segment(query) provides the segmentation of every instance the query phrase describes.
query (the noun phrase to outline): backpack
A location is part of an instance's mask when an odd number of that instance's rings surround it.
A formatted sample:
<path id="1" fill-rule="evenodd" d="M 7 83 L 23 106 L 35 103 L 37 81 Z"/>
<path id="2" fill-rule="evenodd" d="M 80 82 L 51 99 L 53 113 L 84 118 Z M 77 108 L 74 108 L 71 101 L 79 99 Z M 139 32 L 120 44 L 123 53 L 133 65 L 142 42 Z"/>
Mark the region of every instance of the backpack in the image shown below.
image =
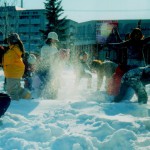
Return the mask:
<path id="1" fill-rule="evenodd" d="M 0 93 L 0 117 L 4 115 L 4 114 L 7 110 L 10 104 L 11 100 L 10 96 L 8 94 L 4 93 Z"/>

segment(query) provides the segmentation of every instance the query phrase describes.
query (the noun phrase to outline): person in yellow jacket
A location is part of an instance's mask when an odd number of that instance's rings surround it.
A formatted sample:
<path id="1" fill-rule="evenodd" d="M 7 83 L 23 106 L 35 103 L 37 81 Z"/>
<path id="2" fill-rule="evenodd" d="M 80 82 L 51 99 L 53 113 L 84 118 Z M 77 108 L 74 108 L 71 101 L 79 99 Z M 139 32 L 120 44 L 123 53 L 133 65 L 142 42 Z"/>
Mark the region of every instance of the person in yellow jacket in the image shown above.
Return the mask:
<path id="1" fill-rule="evenodd" d="M 9 45 L 9 49 L 8 50 L 4 55 L 2 64 L 3 66 L 4 73 L 6 80 L 6 90 L 7 92 L 13 100 L 26 99 L 30 99 L 31 97 L 31 96 L 30 92 L 21 86 L 21 79 L 23 75 L 25 70 L 25 66 L 22 58 L 24 54 L 24 47 L 22 42 L 20 39 L 19 35 L 17 33 L 13 33 L 9 35 L 8 36 L 7 41 Z"/>

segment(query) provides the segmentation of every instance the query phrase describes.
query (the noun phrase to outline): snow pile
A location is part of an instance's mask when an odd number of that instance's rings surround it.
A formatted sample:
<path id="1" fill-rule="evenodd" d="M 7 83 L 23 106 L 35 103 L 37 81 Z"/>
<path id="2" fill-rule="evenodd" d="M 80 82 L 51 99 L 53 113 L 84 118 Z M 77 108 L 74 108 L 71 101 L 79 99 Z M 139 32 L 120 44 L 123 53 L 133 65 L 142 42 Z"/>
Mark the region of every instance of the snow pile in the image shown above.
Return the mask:
<path id="1" fill-rule="evenodd" d="M 93 74 L 93 89 L 86 89 L 86 79 L 83 79 L 78 87 L 73 86 L 74 82 L 74 76 L 72 71 L 68 70 L 63 75 L 62 81 L 63 85 L 59 93 L 58 99 L 54 100 L 50 100 L 38 98 L 30 101 L 24 100 L 16 101 L 12 101 L 10 107 L 1 120 L 0 131 L 0 150 L 10 150 L 14 149 L 19 150 L 32 150 L 30 149 L 43 150 L 102 150 L 100 149 L 109 150 L 145 150 L 150 150 L 150 97 L 147 105 L 140 105 L 134 102 L 110 103 L 111 97 L 106 94 L 104 90 L 100 91 L 96 91 L 96 78 Z M 3 76 L 3 72 L 0 71 L 0 87 L 2 90 Z M 149 84 L 146 88 L 150 96 Z"/>

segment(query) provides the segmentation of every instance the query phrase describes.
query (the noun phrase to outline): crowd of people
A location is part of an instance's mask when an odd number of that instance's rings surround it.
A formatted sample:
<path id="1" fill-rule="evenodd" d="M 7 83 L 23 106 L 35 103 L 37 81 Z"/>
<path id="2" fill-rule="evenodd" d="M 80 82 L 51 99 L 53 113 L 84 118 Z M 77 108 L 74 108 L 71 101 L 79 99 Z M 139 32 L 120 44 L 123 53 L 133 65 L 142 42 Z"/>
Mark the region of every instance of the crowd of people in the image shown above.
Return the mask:
<path id="1" fill-rule="evenodd" d="M 13 33 L 9 34 L 7 38 L 7 42 L 8 46 L 0 46 L 0 62 L 4 72 L 5 81 L 4 82 L 4 89 L 7 93 L 0 95 L 0 102 L 4 99 L 4 95 L 7 102 L 5 101 L 5 107 L 0 103 L 0 116 L 4 114 L 10 104 L 10 100 L 31 99 L 35 96 L 34 93 L 38 97 L 43 97 L 47 99 L 56 99 L 60 85 L 61 73 L 64 68 L 70 57 L 70 53 L 69 49 L 58 49 L 57 44 L 59 40 L 57 33 L 51 31 L 48 35 L 44 45 L 42 46 L 40 56 L 38 57 L 25 51 L 22 41 L 17 33 Z M 105 88 L 107 93 L 114 96 L 113 102 L 120 102 L 126 94 L 129 87 L 133 88 L 138 98 L 138 102 L 146 104 L 148 100 L 148 97 L 144 86 L 150 83 L 150 65 L 146 65 L 144 60 L 143 47 L 150 41 L 150 37 L 146 38 L 145 39 L 140 28 L 136 28 L 127 36 L 129 37 L 124 40 L 119 39 L 119 43 L 112 43 L 107 40 L 106 46 L 115 50 L 116 49 L 121 48 L 121 50 L 126 50 L 127 60 L 119 63 L 116 63 L 110 60 L 103 61 L 99 60 L 93 60 L 89 63 L 88 59 L 89 55 L 86 51 L 80 51 L 76 57 L 76 60 L 74 64 L 74 69 L 76 77 L 75 82 L 76 85 L 79 85 L 82 78 L 87 78 L 87 88 L 92 88 L 92 74 L 95 73 L 97 74 L 97 90 L 100 90 L 101 88 L 104 77 L 105 77 Z M 22 85 L 22 78 L 24 82 L 24 85 Z"/>
<path id="2" fill-rule="evenodd" d="M 58 50 L 57 47 L 58 37 L 57 33 L 53 32 L 50 32 L 47 37 L 45 43 L 41 49 L 41 53 L 39 57 L 38 57 L 34 54 L 29 54 L 29 53 L 25 51 L 23 43 L 17 33 L 13 33 L 9 34 L 6 40 L 7 46 L 0 46 L 0 63 L 4 73 L 4 93 L 0 93 L 0 116 L 2 116 L 9 106 L 10 104 L 10 100 L 16 100 L 25 99 L 29 100 L 33 98 L 34 98 L 33 92 L 34 93 L 38 94 L 35 96 L 39 97 L 43 97 L 49 99 L 49 98 L 54 99 L 56 99 L 58 93 L 60 76 L 62 70 L 65 64 L 69 58 L 69 49 L 62 49 Z"/>
<path id="3" fill-rule="evenodd" d="M 119 79 L 118 89 L 116 93 L 115 94 L 114 102 L 120 102 L 123 98 L 125 94 L 127 91 L 128 87 L 132 87 L 134 90 L 138 98 L 138 102 L 141 103 L 147 103 L 148 98 L 146 93 L 144 85 L 147 84 L 149 84 L 150 81 L 149 76 L 150 66 L 146 64 L 144 53 L 144 51 L 143 50 L 145 45 L 150 41 L 150 37 L 144 38 L 144 36 L 140 28 L 134 28 L 130 34 L 129 35 L 128 39 L 119 43 L 108 43 L 108 45 L 114 48 L 119 47 L 121 48 L 122 47 L 126 48 L 127 54 L 127 60 L 125 61 L 126 63 L 121 64 L 122 68 L 119 68 L 114 75 L 113 86 L 116 81 L 116 79 Z M 143 79 L 146 80 L 145 84 L 142 83 Z M 117 77 L 116 73 L 117 74 L 119 75 Z M 117 71 L 119 72 L 118 74 Z"/>

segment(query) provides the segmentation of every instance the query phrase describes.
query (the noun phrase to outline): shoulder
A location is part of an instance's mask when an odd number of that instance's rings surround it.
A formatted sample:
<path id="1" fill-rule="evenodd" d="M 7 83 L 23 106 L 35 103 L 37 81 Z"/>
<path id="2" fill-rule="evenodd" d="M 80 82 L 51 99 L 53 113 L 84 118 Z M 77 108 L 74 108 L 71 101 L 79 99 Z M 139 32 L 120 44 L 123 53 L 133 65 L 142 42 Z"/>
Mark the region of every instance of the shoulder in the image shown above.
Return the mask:
<path id="1" fill-rule="evenodd" d="M 17 45 L 14 45 L 10 46 L 10 51 L 16 53 L 20 55 L 21 54 L 23 53 L 21 51 L 19 45 L 15 44 Z"/>
<path id="2" fill-rule="evenodd" d="M 149 42 L 150 41 L 150 37 L 146 37 L 148 38 L 143 39 L 143 42 Z"/>
<path id="3" fill-rule="evenodd" d="M 107 66 L 108 65 L 116 67 L 119 65 L 114 62 L 109 60 L 107 60 L 102 63 Z"/>
<path id="4" fill-rule="evenodd" d="M 42 46 L 41 50 L 45 50 L 50 49 L 50 46 L 46 44 Z"/>
<path id="5" fill-rule="evenodd" d="M 9 46 L 9 49 L 16 50 L 20 49 L 18 44 L 14 45 Z"/>

